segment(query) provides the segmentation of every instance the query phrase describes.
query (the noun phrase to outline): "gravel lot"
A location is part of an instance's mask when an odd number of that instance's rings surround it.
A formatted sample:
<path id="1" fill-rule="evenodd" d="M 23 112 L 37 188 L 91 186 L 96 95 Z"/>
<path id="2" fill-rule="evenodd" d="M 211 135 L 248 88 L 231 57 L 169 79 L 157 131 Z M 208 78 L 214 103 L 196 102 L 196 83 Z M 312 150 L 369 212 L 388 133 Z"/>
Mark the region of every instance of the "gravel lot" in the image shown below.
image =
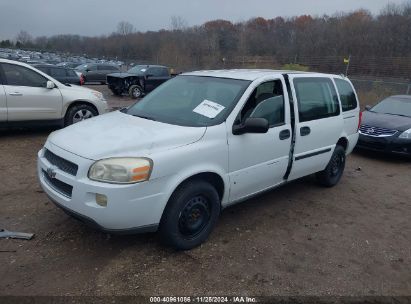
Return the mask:
<path id="1" fill-rule="evenodd" d="M 411 295 L 411 160 L 377 155 L 370 153 L 355 153 L 348 158 L 344 176 L 337 188 L 325 189 L 317 186 L 313 177 L 303 178 L 271 192 L 225 210 L 208 242 L 190 252 L 176 252 L 160 245 L 156 234 L 132 236 L 110 236 L 93 230 L 72 219 L 51 203 L 41 189 L 36 178 L 36 155 L 51 130 L 17 130 L 0 132 L 0 228 L 35 233 L 35 238 L 29 241 L 0 239 L 0 295 L 264 295 L 373 295 Z M 133 102 L 127 97 L 114 99 L 104 86 L 92 86 L 107 95 L 113 107 L 125 106 Z"/>

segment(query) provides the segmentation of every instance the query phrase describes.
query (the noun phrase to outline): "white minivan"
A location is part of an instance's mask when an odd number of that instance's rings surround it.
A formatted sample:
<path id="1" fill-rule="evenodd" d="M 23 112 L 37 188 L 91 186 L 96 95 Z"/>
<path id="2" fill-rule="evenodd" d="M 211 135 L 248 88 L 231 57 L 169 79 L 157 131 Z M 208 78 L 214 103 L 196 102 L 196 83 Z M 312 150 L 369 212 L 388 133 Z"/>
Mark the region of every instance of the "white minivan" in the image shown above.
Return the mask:
<path id="1" fill-rule="evenodd" d="M 51 134 L 38 155 L 38 177 L 44 190 L 53 202 L 68 213 L 84 222 L 109 233 L 133 233 L 159 230 L 164 241 L 178 249 L 190 249 L 204 242 L 215 225 L 221 211 L 226 207 L 314 172 L 321 184 L 330 188 L 338 183 L 344 171 L 346 155 L 352 151 L 357 142 L 360 116 L 357 95 L 350 81 L 345 77 L 325 74 L 266 70 L 224 70 L 191 72 L 173 78 L 133 105 L 125 109 L 87 120 Z"/>

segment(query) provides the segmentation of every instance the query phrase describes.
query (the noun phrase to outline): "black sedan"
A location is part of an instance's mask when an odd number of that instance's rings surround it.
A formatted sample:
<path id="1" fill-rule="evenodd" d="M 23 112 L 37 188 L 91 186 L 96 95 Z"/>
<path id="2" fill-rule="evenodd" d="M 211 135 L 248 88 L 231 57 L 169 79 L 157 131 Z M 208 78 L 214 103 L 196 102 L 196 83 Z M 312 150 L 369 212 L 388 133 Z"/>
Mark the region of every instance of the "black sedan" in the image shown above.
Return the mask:
<path id="1" fill-rule="evenodd" d="M 367 107 L 367 111 L 363 112 L 362 121 L 359 132 L 360 133 L 357 148 L 383 152 L 407 155 L 411 156 L 411 95 L 401 95 L 399 96 L 392 96 L 385 99 L 373 107 Z"/>
<path id="2" fill-rule="evenodd" d="M 49 75 L 60 82 L 64 84 L 68 84 L 83 85 L 84 81 L 81 76 L 78 75 L 73 69 L 49 64 L 33 64 L 34 67 Z"/>

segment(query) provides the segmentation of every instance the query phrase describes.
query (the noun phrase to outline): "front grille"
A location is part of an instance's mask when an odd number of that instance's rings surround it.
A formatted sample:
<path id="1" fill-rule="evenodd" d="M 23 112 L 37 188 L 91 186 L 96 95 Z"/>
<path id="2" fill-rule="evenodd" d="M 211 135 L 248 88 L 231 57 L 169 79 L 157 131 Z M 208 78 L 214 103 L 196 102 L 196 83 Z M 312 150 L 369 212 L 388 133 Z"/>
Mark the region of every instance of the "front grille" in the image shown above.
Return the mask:
<path id="1" fill-rule="evenodd" d="M 51 187 L 56 191 L 60 193 L 69 198 L 73 197 L 72 196 L 72 193 L 73 187 L 55 178 L 51 178 L 47 173 L 47 172 L 43 170 L 43 175 L 46 181 L 49 185 Z"/>
<path id="2" fill-rule="evenodd" d="M 375 137 L 387 137 L 395 135 L 398 131 L 389 129 L 376 127 L 365 125 L 361 125 L 360 130 L 360 132 L 361 134 Z"/>
<path id="3" fill-rule="evenodd" d="M 374 142 L 369 142 L 361 141 L 357 143 L 360 148 L 365 148 L 375 150 L 384 150 L 386 149 L 386 145 L 382 143 Z"/>
<path id="4" fill-rule="evenodd" d="M 61 170 L 65 172 L 74 176 L 76 176 L 78 170 L 78 166 L 75 164 L 56 155 L 50 151 L 46 149 L 44 155 L 45 158 L 53 165 L 57 167 Z"/>

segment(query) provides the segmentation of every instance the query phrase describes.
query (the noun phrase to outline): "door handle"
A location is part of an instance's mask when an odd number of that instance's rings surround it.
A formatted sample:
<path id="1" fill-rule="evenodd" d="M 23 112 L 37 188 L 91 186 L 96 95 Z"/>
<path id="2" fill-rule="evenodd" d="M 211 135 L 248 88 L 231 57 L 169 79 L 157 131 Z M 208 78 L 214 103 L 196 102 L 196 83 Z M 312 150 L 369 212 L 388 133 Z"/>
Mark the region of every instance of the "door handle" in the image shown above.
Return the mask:
<path id="1" fill-rule="evenodd" d="M 306 136 L 310 134 L 311 132 L 311 131 L 310 127 L 304 126 L 306 127 L 301 127 L 300 130 L 300 135 L 302 136 Z"/>
<path id="2" fill-rule="evenodd" d="M 280 140 L 284 140 L 290 138 L 291 134 L 290 130 L 286 129 L 288 130 L 282 130 L 279 134 L 279 136 Z"/>
<path id="3" fill-rule="evenodd" d="M 11 92 L 13 93 L 9 93 L 9 95 L 14 96 L 22 96 L 23 94 L 19 92 Z"/>

